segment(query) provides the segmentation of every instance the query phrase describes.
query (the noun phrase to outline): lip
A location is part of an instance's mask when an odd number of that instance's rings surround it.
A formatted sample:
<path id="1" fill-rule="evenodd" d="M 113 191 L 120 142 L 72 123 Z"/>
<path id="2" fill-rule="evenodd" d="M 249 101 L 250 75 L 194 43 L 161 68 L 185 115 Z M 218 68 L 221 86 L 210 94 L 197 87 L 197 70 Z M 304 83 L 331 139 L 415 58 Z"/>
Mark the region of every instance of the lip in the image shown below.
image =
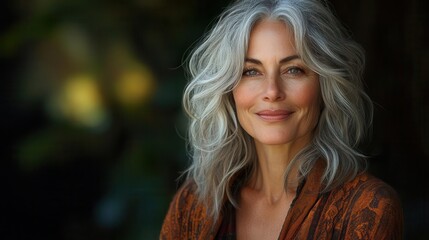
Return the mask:
<path id="1" fill-rule="evenodd" d="M 256 113 L 260 118 L 266 121 L 273 122 L 281 121 L 286 119 L 295 112 L 291 111 L 285 110 L 278 109 L 280 110 L 263 110 Z"/>

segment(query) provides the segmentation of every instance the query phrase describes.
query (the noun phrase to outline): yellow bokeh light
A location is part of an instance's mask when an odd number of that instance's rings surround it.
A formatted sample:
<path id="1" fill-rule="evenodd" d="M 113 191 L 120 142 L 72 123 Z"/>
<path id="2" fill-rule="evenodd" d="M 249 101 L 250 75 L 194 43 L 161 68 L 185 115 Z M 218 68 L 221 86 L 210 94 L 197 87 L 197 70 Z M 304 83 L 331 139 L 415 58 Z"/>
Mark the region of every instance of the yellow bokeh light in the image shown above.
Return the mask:
<path id="1" fill-rule="evenodd" d="M 75 123 L 89 127 L 96 127 L 104 122 L 106 115 L 102 101 L 102 98 L 99 87 L 95 78 L 88 74 L 81 74 L 72 77 L 67 80 L 63 86 L 58 97 L 57 101 L 58 110 L 67 118 Z"/>
<path id="2" fill-rule="evenodd" d="M 142 65 L 138 67 L 133 67 L 125 70 L 120 74 L 116 82 L 115 86 L 115 90 L 118 101 L 125 106 L 134 106 L 144 104 L 152 97 L 155 90 L 155 82 L 152 74 L 150 70 L 146 67 Z"/>

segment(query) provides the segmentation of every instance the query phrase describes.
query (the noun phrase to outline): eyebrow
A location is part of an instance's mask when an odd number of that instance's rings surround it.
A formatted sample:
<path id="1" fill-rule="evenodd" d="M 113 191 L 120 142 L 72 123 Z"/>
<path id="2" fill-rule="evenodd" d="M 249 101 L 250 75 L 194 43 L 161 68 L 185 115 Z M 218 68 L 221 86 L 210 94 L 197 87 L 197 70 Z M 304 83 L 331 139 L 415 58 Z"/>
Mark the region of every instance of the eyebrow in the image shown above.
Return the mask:
<path id="1" fill-rule="evenodd" d="M 297 55 L 293 55 L 286 57 L 280 60 L 279 63 L 285 63 L 291 61 L 295 59 L 299 59 L 300 57 Z M 262 65 L 262 62 L 260 60 L 252 58 L 245 58 L 245 62 L 253 63 L 255 64 Z"/>

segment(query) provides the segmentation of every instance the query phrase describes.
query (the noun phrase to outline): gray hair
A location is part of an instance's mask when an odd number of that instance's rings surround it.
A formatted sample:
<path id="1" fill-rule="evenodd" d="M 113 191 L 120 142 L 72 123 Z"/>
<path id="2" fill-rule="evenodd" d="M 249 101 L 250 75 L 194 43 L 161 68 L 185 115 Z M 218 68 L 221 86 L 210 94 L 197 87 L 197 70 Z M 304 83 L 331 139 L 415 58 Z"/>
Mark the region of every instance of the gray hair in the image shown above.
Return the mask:
<path id="1" fill-rule="evenodd" d="M 364 65 L 364 54 L 360 46 L 353 41 L 326 5 L 316 0 L 243 0 L 235 2 L 221 14 L 217 22 L 190 55 L 188 67 L 191 79 L 185 90 L 183 100 L 184 109 L 190 118 L 189 133 L 188 139 L 193 162 L 186 172 L 188 179 L 196 183 L 198 197 L 207 204 L 211 216 L 217 219 L 226 199 L 236 206 L 236 197 L 232 189 L 238 175 L 245 179 L 258 167 L 255 147 L 253 140 L 241 127 L 237 120 L 232 92 L 241 77 L 250 34 L 253 26 L 262 19 L 273 19 L 282 21 L 290 27 L 294 34 L 296 50 L 306 65 L 318 74 L 323 102 L 323 107 L 318 124 L 315 130 L 313 141 L 295 156 L 286 170 L 286 177 L 295 163 L 303 178 L 307 175 L 318 158 L 326 161 L 326 169 L 322 179 L 325 192 L 353 178 L 366 167 L 365 158 L 357 149 L 371 124 L 373 107 L 371 101 L 363 90 L 361 79 Z M 284 184 L 287 185 L 287 176 Z"/>

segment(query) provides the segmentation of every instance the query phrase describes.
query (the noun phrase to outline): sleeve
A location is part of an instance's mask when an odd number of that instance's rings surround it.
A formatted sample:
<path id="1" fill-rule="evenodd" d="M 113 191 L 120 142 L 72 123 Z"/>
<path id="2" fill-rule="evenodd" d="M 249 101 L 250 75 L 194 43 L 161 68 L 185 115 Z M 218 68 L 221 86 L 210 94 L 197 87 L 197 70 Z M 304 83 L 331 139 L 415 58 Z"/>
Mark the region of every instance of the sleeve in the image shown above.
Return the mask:
<path id="1" fill-rule="evenodd" d="M 189 184 L 184 184 L 177 192 L 173 198 L 170 204 L 169 209 L 166 215 L 161 229 L 160 236 L 160 240 L 179 239 L 186 239 L 185 233 L 182 230 L 183 222 L 185 222 L 184 216 L 187 203 L 189 203 L 189 196 L 190 188 Z"/>
<path id="2" fill-rule="evenodd" d="M 207 214 L 207 210 L 199 200 L 195 192 L 196 187 L 194 183 L 190 182 L 186 182 L 177 192 L 170 204 L 169 209 L 163 223 L 160 234 L 160 240 L 181 239 L 213 239 L 214 231 L 216 229 L 212 226 L 217 226 L 211 218 Z"/>
<path id="3" fill-rule="evenodd" d="M 388 185 L 379 180 L 369 182 L 362 191 L 359 191 L 355 196 L 355 198 L 351 207 L 351 212 L 347 230 L 347 237 L 344 239 L 375 239 L 379 240 L 388 239 L 403 239 L 403 213 L 399 198 L 396 192 Z"/>

